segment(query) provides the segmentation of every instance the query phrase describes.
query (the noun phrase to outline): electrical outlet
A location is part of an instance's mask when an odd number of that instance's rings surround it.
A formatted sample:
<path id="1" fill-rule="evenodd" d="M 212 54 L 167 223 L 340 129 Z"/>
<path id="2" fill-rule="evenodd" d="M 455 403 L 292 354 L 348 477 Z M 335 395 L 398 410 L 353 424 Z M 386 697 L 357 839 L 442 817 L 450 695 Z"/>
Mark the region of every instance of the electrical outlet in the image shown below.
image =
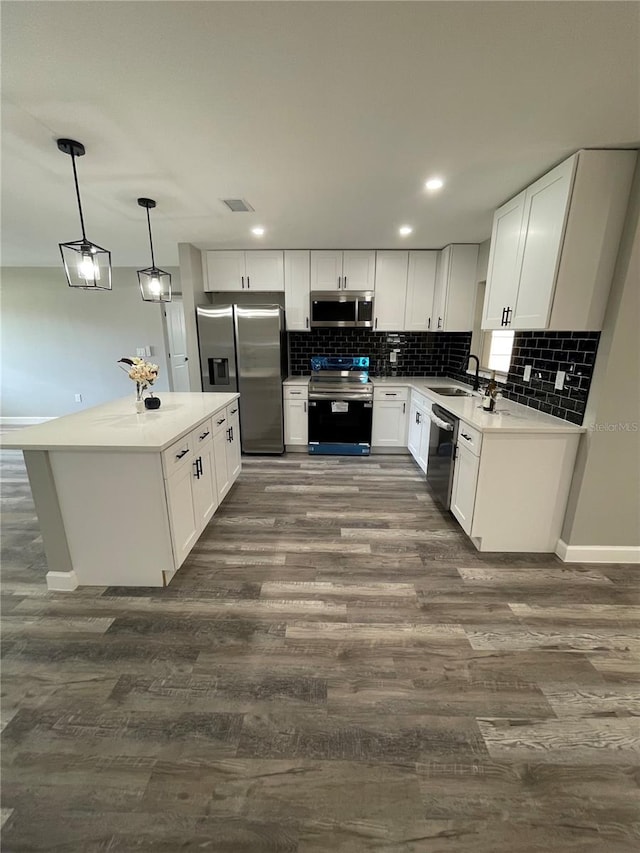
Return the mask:
<path id="1" fill-rule="evenodd" d="M 558 370 L 556 376 L 554 389 L 559 390 L 563 390 L 565 381 L 566 372 Z"/>
<path id="2" fill-rule="evenodd" d="M 531 375 L 532 365 L 526 365 L 524 368 L 523 377 L 523 381 L 528 382 L 530 381 L 531 377 Z"/>
<path id="3" fill-rule="evenodd" d="M 144 355 L 149 358 L 152 354 L 152 349 L 150 346 L 147 346 L 143 349 L 145 349 Z"/>
<path id="4" fill-rule="evenodd" d="M 144 357 L 145 353 L 145 347 L 137 347 L 136 350 L 136 356 L 139 357 Z"/>
<path id="5" fill-rule="evenodd" d="M 78 402 L 82 402 L 82 394 L 80 393 L 76 393 L 75 396 L 75 402 L 80 403 Z"/>

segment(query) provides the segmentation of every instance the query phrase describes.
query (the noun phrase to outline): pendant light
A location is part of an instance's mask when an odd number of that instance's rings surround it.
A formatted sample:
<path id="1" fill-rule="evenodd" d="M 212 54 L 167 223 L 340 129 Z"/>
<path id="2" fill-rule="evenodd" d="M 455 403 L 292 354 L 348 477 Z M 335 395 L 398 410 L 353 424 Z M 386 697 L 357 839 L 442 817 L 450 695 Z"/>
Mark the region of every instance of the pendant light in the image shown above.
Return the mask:
<path id="1" fill-rule="evenodd" d="M 138 205 L 146 209 L 152 266 L 148 268 L 137 271 L 143 301 L 156 302 L 171 302 L 171 274 L 156 267 L 153 248 L 149 211 L 157 206 L 155 200 L 147 198 L 138 198 Z"/>
<path id="2" fill-rule="evenodd" d="M 60 243 L 59 246 L 69 286 L 89 290 L 111 290 L 111 255 L 110 251 L 101 247 L 87 239 L 86 235 L 75 161 L 75 158 L 85 155 L 85 148 L 83 144 L 71 139 L 57 139 L 57 145 L 60 151 L 71 156 L 77 200 L 83 239 L 66 243 Z"/>

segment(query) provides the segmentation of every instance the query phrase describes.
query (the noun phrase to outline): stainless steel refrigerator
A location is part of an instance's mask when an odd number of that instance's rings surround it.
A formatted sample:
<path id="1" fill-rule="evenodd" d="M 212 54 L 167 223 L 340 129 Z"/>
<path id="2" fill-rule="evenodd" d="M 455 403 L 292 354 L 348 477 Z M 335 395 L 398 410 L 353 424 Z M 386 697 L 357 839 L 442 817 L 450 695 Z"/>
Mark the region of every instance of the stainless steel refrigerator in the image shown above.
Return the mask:
<path id="1" fill-rule="evenodd" d="M 287 362 L 284 313 L 280 305 L 210 305 L 197 306 L 197 319 L 203 391 L 228 393 L 237 390 L 240 394 L 240 423 L 242 452 L 247 453 L 284 453 L 282 382 L 286 378 Z"/>

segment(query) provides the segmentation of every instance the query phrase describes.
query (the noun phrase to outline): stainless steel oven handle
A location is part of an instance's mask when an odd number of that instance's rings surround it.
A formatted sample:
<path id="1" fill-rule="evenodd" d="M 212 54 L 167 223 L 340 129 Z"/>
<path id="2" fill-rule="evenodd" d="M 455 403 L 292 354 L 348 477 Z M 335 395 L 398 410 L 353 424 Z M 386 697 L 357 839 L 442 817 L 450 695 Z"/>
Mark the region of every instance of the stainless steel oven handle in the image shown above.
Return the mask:
<path id="1" fill-rule="evenodd" d="M 429 416 L 430 420 L 440 428 L 446 431 L 454 431 L 454 424 L 443 420 L 437 417 L 433 412 L 429 412 Z"/>
<path id="2" fill-rule="evenodd" d="M 309 394 L 309 400 L 318 401 L 345 402 L 355 401 L 356 402 L 371 402 L 373 398 L 371 396 L 353 395 L 343 393 L 337 394 L 326 393 L 328 394 Z"/>

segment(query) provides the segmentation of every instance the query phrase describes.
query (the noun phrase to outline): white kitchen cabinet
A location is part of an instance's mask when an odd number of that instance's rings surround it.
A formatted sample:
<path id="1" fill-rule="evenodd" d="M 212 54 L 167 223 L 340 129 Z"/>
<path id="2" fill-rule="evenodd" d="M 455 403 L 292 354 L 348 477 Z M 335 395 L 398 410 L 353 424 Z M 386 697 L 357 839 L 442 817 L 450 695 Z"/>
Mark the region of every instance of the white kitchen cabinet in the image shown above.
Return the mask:
<path id="1" fill-rule="evenodd" d="M 472 331 L 476 291 L 477 287 L 476 274 L 478 251 L 478 244 L 452 244 L 443 248 L 438 260 L 434 293 L 433 312 L 431 326 L 431 330 L 453 332 Z"/>
<path id="2" fill-rule="evenodd" d="M 435 251 L 420 250 L 409 252 L 404 324 L 401 328 L 407 332 L 432 331 L 432 321 L 436 275 L 439 252 Z M 376 304 L 378 299 L 378 281 L 376 273 Z"/>
<path id="3" fill-rule="evenodd" d="M 237 401 L 226 409 L 229 428 L 227 446 L 226 450 L 227 454 L 227 468 L 230 484 L 231 485 L 236 481 L 241 469 L 241 438 L 239 416 L 239 405 Z"/>
<path id="4" fill-rule="evenodd" d="M 213 442 L 216 482 L 216 486 L 219 502 L 223 499 L 229 491 L 231 484 L 228 467 L 228 455 L 227 448 L 229 444 L 229 437 L 227 429 L 223 429 L 214 435 Z"/>
<path id="5" fill-rule="evenodd" d="M 626 210 L 637 152 L 626 150 L 583 150 L 564 161 L 495 212 L 482 323 L 484 330 L 505 327 L 516 329 L 595 330 L 601 329 Z"/>
<path id="6" fill-rule="evenodd" d="M 310 327 L 310 250 L 286 250 L 284 254 L 285 306 L 286 322 L 287 331 L 309 331 Z"/>
<path id="7" fill-rule="evenodd" d="M 166 489 L 169 517 L 176 569 L 183 563 L 198 537 L 200 530 L 195 509 L 192 482 L 195 475 L 195 463 L 182 465 L 166 482 Z"/>
<path id="8" fill-rule="evenodd" d="M 213 440 L 211 436 L 196 451 L 197 455 L 192 466 L 194 477 L 192 481 L 194 511 L 199 531 L 204 528 L 215 512 L 218 506 L 218 500 Z"/>
<path id="9" fill-rule="evenodd" d="M 207 251 L 204 256 L 204 272 L 205 290 L 214 292 L 239 291 L 281 291 L 285 289 L 284 280 L 284 261 L 283 252 L 279 250 L 223 251 Z"/>
<path id="10" fill-rule="evenodd" d="M 375 250 L 312 250 L 310 253 L 311 291 L 344 290 L 373 291 L 375 284 Z"/>
<path id="11" fill-rule="evenodd" d="M 451 510 L 463 529 L 468 535 L 471 533 L 479 464 L 479 457 L 463 444 L 459 440 L 456 449 L 456 454 L 451 502 Z"/>
<path id="12" fill-rule="evenodd" d="M 429 400 L 416 392 L 412 392 L 410 402 L 409 411 L 408 434 L 407 446 L 411 454 L 421 469 L 426 473 L 428 464 L 428 459 L 430 432 L 431 423 L 429 417 L 429 412 L 431 408 L 431 404 Z"/>
<path id="13" fill-rule="evenodd" d="M 284 416 L 285 446 L 293 446 L 306 447 L 308 444 L 308 400 L 297 397 L 287 397 L 284 402 Z"/>
<path id="14" fill-rule="evenodd" d="M 482 327 L 488 329 L 504 328 L 507 308 L 515 306 L 517 289 L 517 277 L 515 273 L 518 256 L 525 201 L 525 192 L 522 192 L 495 212 L 493 222 L 488 265 L 486 293 L 484 302 Z"/>
<path id="15" fill-rule="evenodd" d="M 409 402 L 409 392 L 407 386 L 384 386 L 374 387 L 373 417 L 372 424 L 372 448 L 407 448 L 407 434 Z"/>
<path id="16" fill-rule="evenodd" d="M 374 329 L 378 331 L 397 331 L 404 330 L 409 252 L 405 251 L 392 251 L 378 251 L 376 255 L 375 276 Z M 374 408 L 374 422 L 375 420 L 375 406 Z"/>

